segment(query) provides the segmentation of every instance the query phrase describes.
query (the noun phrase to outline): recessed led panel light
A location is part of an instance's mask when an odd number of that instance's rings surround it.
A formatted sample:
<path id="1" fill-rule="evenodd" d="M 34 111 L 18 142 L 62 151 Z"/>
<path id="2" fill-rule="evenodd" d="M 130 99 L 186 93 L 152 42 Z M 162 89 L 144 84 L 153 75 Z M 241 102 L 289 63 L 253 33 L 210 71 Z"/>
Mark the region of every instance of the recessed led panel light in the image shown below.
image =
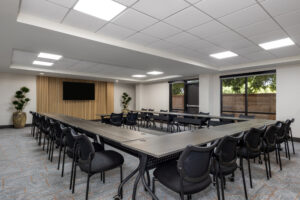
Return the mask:
<path id="1" fill-rule="evenodd" d="M 210 54 L 210 56 L 218 59 L 223 59 L 231 57 L 234 57 L 239 56 L 235 53 L 230 51 L 227 51 L 218 53 L 212 54 Z"/>
<path id="2" fill-rule="evenodd" d="M 74 10 L 99 18 L 103 20 L 109 21 L 120 13 L 125 9 L 126 9 L 126 6 L 123 5 L 111 0 L 79 0 L 75 6 L 74 5 Z"/>
<path id="3" fill-rule="evenodd" d="M 147 74 L 152 75 L 160 75 L 164 73 L 160 71 L 149 71 L 151 72 L 147 72 Z"/>
<path id="4" fill-rule="evenodd" d="M 54 60 L 58 60 L 62 58 L 62 57 L 63 56 L 54 54 L 46 53 L 40 52 L 42 53 L 39 53 L 38 57 L 41 58 L 50 59 Z"/>
<path id="5" fill-rule="evenodd" d="M 282 39 L 273 41 L 260 44 L 258 45 L 261 47 L 266 50 L 274 49 L 283 47 L 290 46 L 296 44 L 289 38 L 286 38 Z"/>
<path id="6" fill-rule="evenodd" d="M 44 73 L 40 73 L 40 75 L 44 75 Z"/>
<path id="7" fill-rule="evenodd" d="M 138 74 L 136 75 L 132 75 L 132 77 L 137 78 L 143 78 L 147 76 L 145 75 Z"/>
<path id="8" fill-rule="evenodd" d="M 53 66 L 54 63 L 49 62 L 39 61 L 35 60 L 34 62 L 33 60 L 33 65 L 37 65 L 46 66 Z"/>

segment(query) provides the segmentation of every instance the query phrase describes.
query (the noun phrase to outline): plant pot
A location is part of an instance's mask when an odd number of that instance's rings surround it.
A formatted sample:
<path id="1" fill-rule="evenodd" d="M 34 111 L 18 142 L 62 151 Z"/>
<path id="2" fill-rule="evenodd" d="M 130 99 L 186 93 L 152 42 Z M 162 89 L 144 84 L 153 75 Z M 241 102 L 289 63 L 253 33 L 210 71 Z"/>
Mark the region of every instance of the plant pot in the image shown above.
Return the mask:
<path id="1" fill-rule="evenodd" d="M 121 111 L 125 114 L 127 114 L 129 110 L 126 108 Z"/>
<path id="2" fill-rule="evenodd" d="M 14 128 L 24 128 L 26 123 L 26 118 L 27 120 L 26 113 L 24 112 L 14 112 L 13 115 L 13 122 Z"/>

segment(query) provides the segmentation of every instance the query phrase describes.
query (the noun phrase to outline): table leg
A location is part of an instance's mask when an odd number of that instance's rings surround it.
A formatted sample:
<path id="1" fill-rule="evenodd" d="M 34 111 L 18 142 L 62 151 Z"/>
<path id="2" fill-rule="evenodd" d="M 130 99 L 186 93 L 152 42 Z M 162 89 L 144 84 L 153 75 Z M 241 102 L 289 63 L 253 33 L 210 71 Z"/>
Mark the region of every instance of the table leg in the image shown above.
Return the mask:
<path id="1" fill-rule="evenodd" d="M 132 196 L 132 200 L 135 200 L 136 198 L 137 183 L 138 183 L 141 178 L 142 182 L 142 183 L 147 192 L 151 195 L 152 199 L 157 200 L 159 200 L 158 199 L 155 194 L 154 194 L 149 186 L 146 181 L 145 178 L 144 173 L 145 175 L 148 158 L 147 155 L 143 154 L 142 153 L 139 157 L 140 162 L 139 167 L 139 173 L 135 183 Z"/>

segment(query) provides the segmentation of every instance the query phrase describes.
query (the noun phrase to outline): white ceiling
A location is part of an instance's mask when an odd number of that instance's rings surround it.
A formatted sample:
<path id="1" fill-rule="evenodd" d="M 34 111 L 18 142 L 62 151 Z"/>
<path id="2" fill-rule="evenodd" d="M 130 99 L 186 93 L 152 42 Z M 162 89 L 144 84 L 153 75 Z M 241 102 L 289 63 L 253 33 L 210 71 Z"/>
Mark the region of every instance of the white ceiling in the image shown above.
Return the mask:
<path id="1" fill-rule="evenodd" d="M 61 53 L 66 58 L 54 65 L 50 70 L 65 73 L 66 71 L 96 75 L 100 78 L 107 77 L 113 79 L 140 80 L 131 78 L 132 74 L 140 73 L 144 74 L 148 71 L 159 70 L 166 72 L 160 78 L 179 75 L 190 76 L 210 72 L 217 72 L 234 68 L 255 67 L 266 63 L 277 64 L 281 58 L 292 62 L 300 59 L 300 0 L 172 0 L 114 0 L 128 7 L 128 8 L 109 22 L 81 13 L 72 9 L 78 0 L 22 0 L 18 13 L 19 0 L 3 0 L 0 4 L 1 13 L 9 13 L 10 18 L 1 19 L 0 24 L 11 28 L 16 32 L 5 36 L 13 41 L 5 55 L 10 54 L 10 64 L 32 70 L 36 68 L 30 64 L 33 58 L 38 52 L 48 50 L 54 53 Z M 262 50 L 257 44 L 290 36 L 297 45 L 269 51 Z M 221 60 L 212 59 L 209 54 L 228 50 L 238 53 L 238 57 Z M 7 41 L 2 34 L 0 40 Z M 144 80 L 152 79 L 154 77 L 148 77 Z"/>

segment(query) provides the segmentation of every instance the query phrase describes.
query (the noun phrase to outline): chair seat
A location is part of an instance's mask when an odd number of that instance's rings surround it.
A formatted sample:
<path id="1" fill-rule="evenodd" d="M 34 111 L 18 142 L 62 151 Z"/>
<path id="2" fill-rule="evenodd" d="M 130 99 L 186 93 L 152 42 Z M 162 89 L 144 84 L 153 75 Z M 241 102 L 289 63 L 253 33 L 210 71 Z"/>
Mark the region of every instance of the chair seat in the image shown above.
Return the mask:
<path id="1" fill-rule="evenodd" d="M 236 163 L 235 163 L 230 166 L 223 166 L 221 164 L 221 168 L 220 166 L 223 176 L 225 176 L 231 174 L 235 171 L 238 167 Z M 213 165 L 211 165 L 211 174 L 219 174 L 219 168 L 215 169 L 215 166 Z"/>
<path id="2" fill-rule="evenodd" d="M 113 122 L 111 121 L 110 123 L 115 126 L 122 126 L 122 122 Z"/>
<path id="3" fill-rule="evenodd" d="M 117 167 L 122 165 L 124 163 L 124 159 L 122 155 L 114 151 L 109 150 L 107 151 L 96 152 L 94 158 L 91 163 L 91 169 L 90 174 L 93 174 L 105 171 L 110 170 Z M 78 163 L 78 165 L 82 171 L 88 173 L 89 169 L 89 163 L 85 161 L 79 160 Z"/>
<path id="4" fill-rule="evenodd" d="M 168 188 L 178 193 L 180 193 L 181 189 L 180 182 L 180 176 L 177 170 L 177 161 L 172 161 L 167 164 L 162 166 L 155 169 L 154 174 L 155 178 L 159 180 L 159 182 L 166 186 Z M 209 186 L 212 182 L 211 177 L 208 175 L 206 179 L 205 178 L 202 182 L 196 183 L 188 182 L 184 180 L 183 183 L 183 190 L 184 194 L 191 194 L 199 192 L 203 190 Z"/>
<path id="5" fill-rule="evenodd" d="M 264 142 L 261 148 L 262 153 L 263 152 L 267 152 L 266 153 L 275 151 L 275 148 L 277 147 L 273 146 L 267 146 Z"/>
<path id="6" fill-rule="evenodd" d="M 258 157 L 261 153 L 260 151 L 258 152 L 249 151 L 247 147 L 244 146 L 240 148 L 238 152 L 238 155 L 244 158 L 252 158 L 250 159 Z"/>

